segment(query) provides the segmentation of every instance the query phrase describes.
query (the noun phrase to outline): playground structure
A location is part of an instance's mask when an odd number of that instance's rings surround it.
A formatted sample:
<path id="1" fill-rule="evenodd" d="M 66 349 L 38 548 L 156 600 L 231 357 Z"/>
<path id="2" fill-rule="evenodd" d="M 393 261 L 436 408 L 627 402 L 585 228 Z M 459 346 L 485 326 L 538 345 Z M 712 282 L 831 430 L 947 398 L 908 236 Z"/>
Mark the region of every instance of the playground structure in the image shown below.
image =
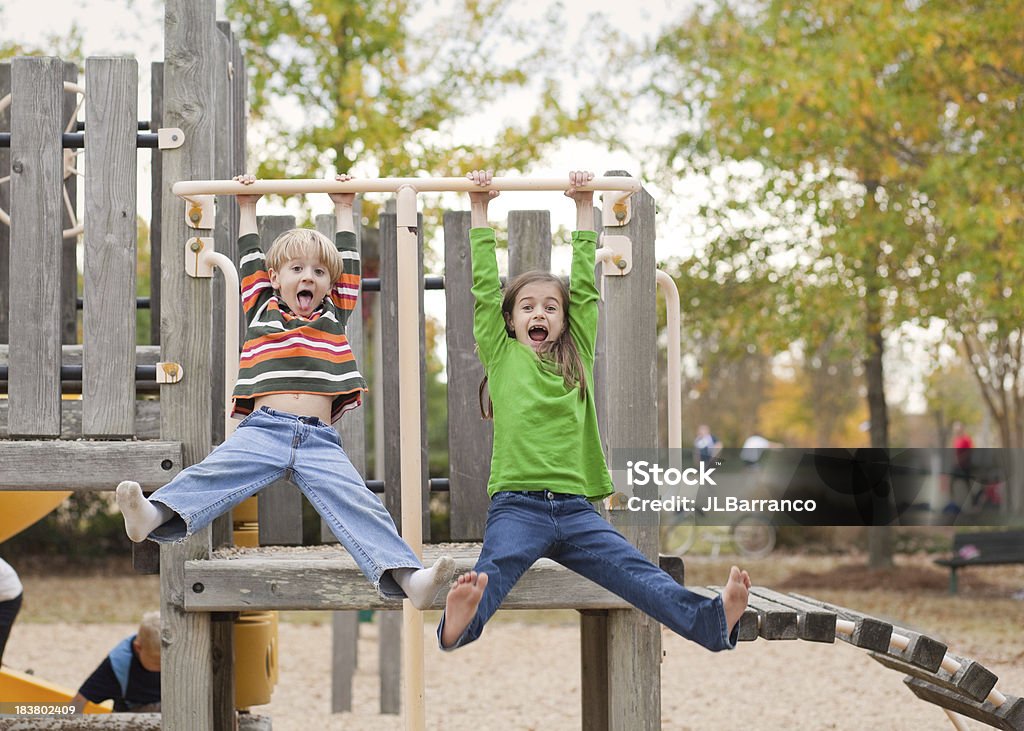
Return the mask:
<path id="1" fill-rule="evenodd" d="M 11 439 L 0 442 L 0 490 L 109 490 L 127 475 L 154 490 L 225 437 L 224 391 L 232 358 L 224 354 L 224 292 L 188 272 L 186 262 L 211 249 L 235 260 L 235 185 L 225 179 L 244 169 L 244 64 L 227 27 L 214 23 L 213 1 L 167 1 L 166 62 L 153 76 L 155 106 L 150 127 L 171 130 L 179 145 L 154 154 L 154 319 L 159 325 L 159 347 L 135 346 L 135 159 L 138 141 L 134 61 L 90 58 L 86 65 L 85 269 L 83 346 L 68 338 L 66 273 L 76 269 L 63 241 L 64 118 L 61 114 L 65 66 L 55 59 L 18 59 L 11 65 L 10 156 L 0 147 L 0 178 L 12 174 L 11 186 L 0 187 L 0 207 L 11 212 L 11 234 L 0 224 L 0 327 L 9 402 L 0 404 L 0 425 Z M 163 729 L 230 728 L 235 714 L 232 615 L 243 610 L 399 608 L 381 599 L 338 548 L 214 550 L 230 542 L 230 520 L 225 518 L 181 545 L 160 547 L 163 629 Z M 378 388 L 380 468 L 385 502 L 410 544 L 429 532 L 430 479 L 424 463 L 422 230 L 415 208 L 417 190 L 466 190 L 463 179 L 402 178 L 341 184 L 330 181 L 264 181 L 256 185 L 287 193 L 388 189 L 398 193 L 398 212 L 382 216 L 379 233 L 361 231 L 364 261 L 372 259 L 375 238 L 380 264 Z M 508 598 L 503 608 L 572 608 L 580 610 L 583 728 L 652 729 L 660 728 L 660 628 L 621 600 L 547 560 L 535 564 Z M 606 198 L 600 227 L 631 242 L 628 265 L 606 277 L 595 387 L 606 445 L 647 447 L 657 443 L 654 226 L 654 200 L 641 189 L 627 203 Z M 757 589 L 740 625 L 740 639 L 850 640 L 915 678 L 910 687 L 923 698 L 1002 728 L 1024 728 L 1024 701 L 995 691 L 995 677 L 936 642 L 852 612 Z M 490 436 L 477 417 L 477 386 L 483 373 L 473 351 L 467 213 L 453 212 L 444 218 L 451 534 L 456 546 L 426 545 L 424 559 L 450 551 L 463 569 L 473 566 L 483 529 Z M 295 546 L 302 541 L 301 499 L 296 490 L 278 483 L 260 495 L 260 543 Z M 510 274 L 550 264 L 550 225 L 545 212 L 521 212 L 509 215 Z M 410 726 L 423 723 L 421 613 L 405 608 L 405 714 Z M 365 473 L 364 415 L 358 410 L 342 419 L 340 429 L 352 462 Z M 657 555 L 658 526 L 631 518 L 617 527 L 653 559 Z M 261 223 L 266 241 L 295 222 L 272 216 Z M 161 380 L 159 401 L 137 399 L 150 375 Z M 607 175 L 597 185 L 634 192 L 635 180 Z M 559 190 L 564 181 L 503 181 L 496 184 Z M 70 376 L 81 381 L 82 401 L 60 400 Z M 349 337 L 361 363 L 370 359 L 359 327 Z M 39 283 L 6 299 L 12 282 Z M 317 218 L 318 229 L 333 231 L 331 216 Z M 202 196 L 220 196 L 213 208 Z M 0 66 L 0 98 L 6 72 Z"/>

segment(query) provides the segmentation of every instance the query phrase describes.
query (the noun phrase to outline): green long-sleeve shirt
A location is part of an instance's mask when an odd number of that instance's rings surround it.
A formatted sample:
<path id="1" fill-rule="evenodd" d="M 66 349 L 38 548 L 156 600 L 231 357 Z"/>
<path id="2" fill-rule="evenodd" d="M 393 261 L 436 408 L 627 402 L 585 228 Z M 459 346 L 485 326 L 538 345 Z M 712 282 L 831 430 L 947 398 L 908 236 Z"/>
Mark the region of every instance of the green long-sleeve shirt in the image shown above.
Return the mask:
<path id="1" fill-rule="evenodd" d="M 487 376 L 494 414 L 494 437 L 488 495 L 504 490 L 539 490 L 586 495 L 590 500 L 605 497 L 613 491 L 600 440 L 593 391 L 593 377 L 599 294 L 594 281 L 596 234 L 591 231 L 576 231 L 572 235 L 573 257 L 570 280 L 569 331 L 582 360 L 587 381 L 586 399 L 580 400 L 578 389 L 567 390 L 562 376 L 528 347 L 507 334 L 501 310 L 502 296 L 495 253 L 495 237 L 492 228 L 472 228 L 470 234 L 472 254 L 474 308 L 474 334 Z"/>

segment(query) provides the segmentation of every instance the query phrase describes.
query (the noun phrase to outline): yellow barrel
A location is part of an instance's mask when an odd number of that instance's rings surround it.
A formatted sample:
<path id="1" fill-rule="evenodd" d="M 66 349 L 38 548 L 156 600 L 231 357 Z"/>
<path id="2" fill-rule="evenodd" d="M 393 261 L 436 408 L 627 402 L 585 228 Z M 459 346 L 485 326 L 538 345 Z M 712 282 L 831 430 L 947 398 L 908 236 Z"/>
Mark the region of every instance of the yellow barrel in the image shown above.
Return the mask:
<path id="1" fill-rule="evenodd" d="M 241 547 L 259 547 L 259 532 L 257 523 L 235 523 L 233 531 L 233 539 L 234 545 Z"/>
<path id="2" fill-rule="evenodd" d="M 254 496 L 243 501 L 232 509 L 232 520 L 236 523 L 245 523 L 250 522 L 254 523 L 258 521 L 258 496 Z"/>
<path id="3" fill-rule="evenodd" d="M 236 687 L 235 696 L 236 708 L 243 709 L 269 703 L 276 673 L 275 632 L 277 619 L 272 617 L 270 612 L 241 613 L 234 625 L 235 682 Z"/>

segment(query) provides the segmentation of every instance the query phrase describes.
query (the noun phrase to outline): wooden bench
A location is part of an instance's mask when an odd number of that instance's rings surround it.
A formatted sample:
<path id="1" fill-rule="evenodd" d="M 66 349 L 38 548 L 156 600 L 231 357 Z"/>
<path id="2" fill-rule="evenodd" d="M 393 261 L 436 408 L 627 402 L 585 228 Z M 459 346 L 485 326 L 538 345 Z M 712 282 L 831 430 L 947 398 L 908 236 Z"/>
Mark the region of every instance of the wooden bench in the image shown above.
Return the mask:
<path id="1" fill-rule="evenodd" d="M 1024 530 L 996 531 L 957 533 L 953 540 L 952 557 L 934 560 L 937 564 L 950 567 L 950 594 L 955 594 L 958 588 L 957 573 L 959 568 L 968 566 L 1024 563 Z"/>

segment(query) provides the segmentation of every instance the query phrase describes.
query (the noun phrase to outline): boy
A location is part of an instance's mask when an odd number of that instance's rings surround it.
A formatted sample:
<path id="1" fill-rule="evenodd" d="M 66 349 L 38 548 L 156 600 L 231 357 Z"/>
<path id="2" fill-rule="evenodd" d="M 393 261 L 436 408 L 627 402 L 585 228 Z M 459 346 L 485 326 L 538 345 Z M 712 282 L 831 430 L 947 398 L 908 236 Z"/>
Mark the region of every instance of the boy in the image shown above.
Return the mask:
<path id="1" fill-rule="evenodd" d="M 100 703 L 109 699 L 114 700 L 114 712 L 158 712 L 160 708 L 160 671 L 161 667 L 160 614 L 155 611 L 146 613 L 143 617 L 137 634 L 127 637 L 114 648 L 83 684 L 72 701 L 77 713 L 81 713 L 87 702 Z"/>
<path id="2" fill-rule="evenodd" d="M 315 230 L 293 229 L 276 238 L 265 257 L 258 238 L 255 207 L 260 195 L 240 195 L 240 259 L 242 302 L 248 325 L 235 389 L 233 415 L 246 415 L 234 434 L 200 463 L 185 470 L 146 500 L 136 482 L 121 482 L 116 497 L 125 518 L 127 534 L 134 541 L 179 542 L 273 481 L 289 476 L 310 501 L 382 597 L 409 598 L 418 609 L 427 608 L 454 573 L 454 562 L 446 555 L 427 570 L 400 536 L 382 502 L 369 490 L 343 450 L 331 423 L 348 409 L 359 405 L 365 387 L 346 337 L 345 326 L 359 295 L 361 265 L 355 246 L 352 192 L 332 194 L 338 230 L 335 245 Z M 245 185 L 256 181 L 250 174 L 234 178 Z M 348 181 L 349 175 L 339 175 L 337 181 Z"/>

